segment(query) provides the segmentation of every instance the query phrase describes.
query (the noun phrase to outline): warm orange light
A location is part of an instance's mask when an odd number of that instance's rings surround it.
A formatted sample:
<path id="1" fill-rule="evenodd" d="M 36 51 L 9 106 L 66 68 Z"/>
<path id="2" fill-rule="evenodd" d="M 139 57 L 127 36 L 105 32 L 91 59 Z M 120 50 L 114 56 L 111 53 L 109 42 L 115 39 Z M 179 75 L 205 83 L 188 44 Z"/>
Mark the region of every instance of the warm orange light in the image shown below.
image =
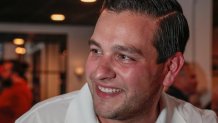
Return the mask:
<path id="1" fill-rule="evenodd" d="M 26 52 L 26 49 L 22 47 L 17 47 L 15 50 L 15 52 L 18 54 L 22 54 L 23 56 Z"/>
<path id="2" fill-rule="evenodd" d="M 50 16 L 51 20 L 56 21 L 61 21 L 65 20 L 65 16 L 62 14 L 53 14 Z"/>
<path id="3" fill-rule="evenodd" d="M 13 41 L 14 44 L 17 45 L 23 45 L 24 43 L 24 39 L 20 38 L 15 38 Z"/>
<path id="4" fill-rule="evenodd" d="M 75 73 L 77 76 L 81 76 L 84 72 L 84 71 L 83 67 L 76 67 L 75 69 Z"/>
<path id="5" fill-rule="evenodd" d="M 96 0 L 80 0 L 83 2 L 91 3 L 92 2 L 96 2 Z"/>

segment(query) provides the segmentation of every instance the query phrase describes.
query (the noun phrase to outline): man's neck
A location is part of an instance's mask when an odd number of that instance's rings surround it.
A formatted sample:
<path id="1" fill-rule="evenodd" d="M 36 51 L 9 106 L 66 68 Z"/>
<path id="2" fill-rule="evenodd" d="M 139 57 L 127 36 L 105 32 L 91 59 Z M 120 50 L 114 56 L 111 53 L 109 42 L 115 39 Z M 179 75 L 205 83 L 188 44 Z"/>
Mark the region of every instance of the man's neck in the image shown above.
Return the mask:
<path id="1" fill-rule="evenodd" d="M 150 111 L 146 113 L 142 113 L 132 118 L 124 120 L 120 120 L 108 119 L 102 117 L 98 117 L 99 121 L 99 123 L 155 123 L 155 122 L 157 119 L 160 112 L 160 107 L 159 103 L 153 106 L 156 108 L 151 108 L 151 110 Z"/>

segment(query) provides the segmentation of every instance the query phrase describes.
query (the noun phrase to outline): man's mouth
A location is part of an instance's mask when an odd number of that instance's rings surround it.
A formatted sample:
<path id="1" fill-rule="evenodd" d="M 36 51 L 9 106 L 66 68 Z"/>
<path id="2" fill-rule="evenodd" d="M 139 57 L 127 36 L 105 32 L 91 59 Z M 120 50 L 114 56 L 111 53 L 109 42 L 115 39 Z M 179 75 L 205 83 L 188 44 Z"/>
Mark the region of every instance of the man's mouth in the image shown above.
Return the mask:
<path id="1" fill-rule="evenodd" d="M 97 87 L 101 92 L 109 94 L 113 94 L 118 93 L 122 91 L 121 89 L 113 88 L 106 87 L 98 86 Z"/>

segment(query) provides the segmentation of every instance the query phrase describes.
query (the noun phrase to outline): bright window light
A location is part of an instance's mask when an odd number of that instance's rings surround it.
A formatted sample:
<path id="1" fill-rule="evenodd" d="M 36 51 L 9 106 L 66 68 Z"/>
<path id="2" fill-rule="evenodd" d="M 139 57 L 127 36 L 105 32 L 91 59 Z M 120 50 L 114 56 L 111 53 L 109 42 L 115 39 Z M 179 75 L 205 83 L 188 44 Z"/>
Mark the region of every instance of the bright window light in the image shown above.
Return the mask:
<path id="1" fill-rule="evenodd" d="M 61 21 L 65 20 L 65 16 L 62 14 L 53 14 L 50 16 L 51 20 L 56 21 Z"/>

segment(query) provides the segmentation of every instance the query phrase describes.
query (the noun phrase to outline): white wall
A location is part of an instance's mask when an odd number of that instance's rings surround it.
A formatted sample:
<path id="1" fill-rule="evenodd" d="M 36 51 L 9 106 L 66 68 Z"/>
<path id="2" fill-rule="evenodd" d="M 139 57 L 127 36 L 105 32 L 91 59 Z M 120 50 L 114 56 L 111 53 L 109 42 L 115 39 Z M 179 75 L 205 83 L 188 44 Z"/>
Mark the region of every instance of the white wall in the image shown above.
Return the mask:
<path id="1" fill-rule="evenodd" d="M 204 106 L 210 98 L 210 92 L 212 80 L 212 68 L 211 70 L 212 64 L 212 44 L 212 0 L 178 0 L 181 4 L 183 8 L 184 13 L 188 20 L 191 33 L 190 39 L 187 48 L 186 47 L 185 58 L 190 62 L 194 62 L 196 66 L 197 80 L 198 78 L 199 84 L 198 89 L 199 91 L 205 93 L 202 97 L 202 102 Z"/>
<path id="2" fill-rule="evenodd" d="M 80 79 L 76 77 L 75 76 L 74 71 L 76 68 L 77 67 L 82 67 L 84 70 L 86 60 L 88 53 L 88 41 L 91 36 L 92 32 L 93 32 L 93 28 L 87 28 L 89 29 L 83 28 L 79 28 L 81 29 L 77 29 L 75 33 L 74 31 L 74 35 L 70 35 L 70 37 L 68 38 L 72 39 L 77 42 L 75 46 L 74 42 L 69 42 L 68 47 L 70 53 L 72 53 L 68 55 L 71 56 L 69 60 L 69 66 L 71 71 L 68 72 L 69 78 L 70 79 L 72 78 L 74 82 L 75 83 L 69 83 L 68 90 L 77 90 L 84 84 L 86 80 L 85 80 L 84 76 Z"/>

